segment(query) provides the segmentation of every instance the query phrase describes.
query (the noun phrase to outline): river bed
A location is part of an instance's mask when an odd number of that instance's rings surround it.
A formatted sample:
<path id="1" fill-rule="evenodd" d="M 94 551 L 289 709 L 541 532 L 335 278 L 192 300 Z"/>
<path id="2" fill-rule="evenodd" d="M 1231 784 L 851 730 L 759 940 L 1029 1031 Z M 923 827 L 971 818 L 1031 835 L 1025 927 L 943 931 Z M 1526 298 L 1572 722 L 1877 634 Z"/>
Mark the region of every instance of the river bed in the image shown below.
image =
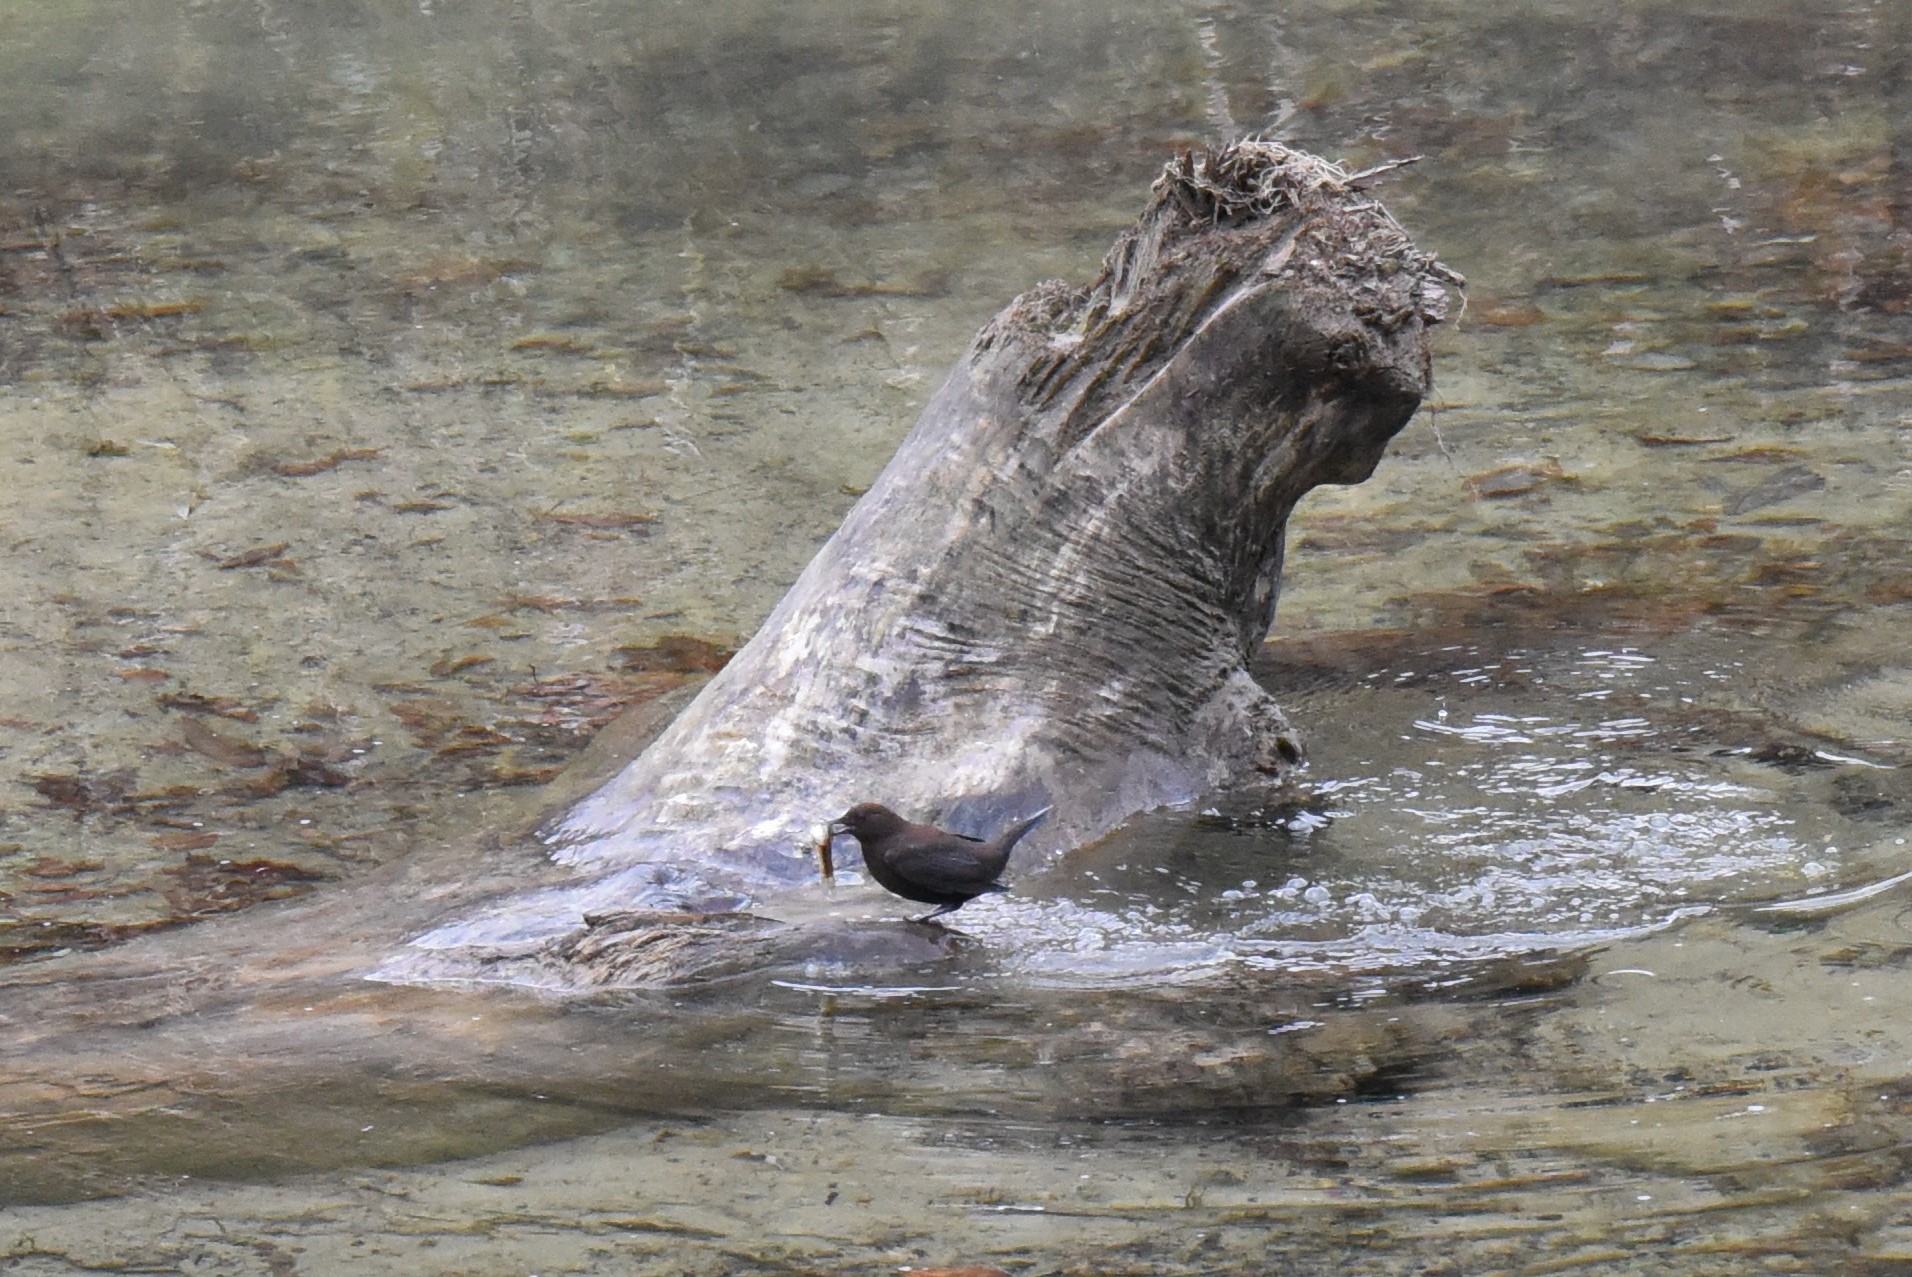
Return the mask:
<path id="1" fill-rule="evenodd" d="M 121 952 L 171 954 L 180 975 L 413 857 L 493 871 L 617 713 L 687 693 L 761 618 L 877 471 L 978 324 L 1042 278 L 1086 279 L 1175 148 L 1251 130 L 1361 166 L 1422 154 L 1379 193 L 1419 242 L 1469 277 L 1465 310 L 1437 336 L 1436 393 L 1366 485 L 1315 492 L 1296 515 L 1276 634 L 1257 667 L 1309 743 L 1306 800 L 1152 814 L 1100 846 L 1018 871 L 1015 894 L 964 910 L 958 937 L 926 942 L 867 884 L 819 885 L 794 906 L 838 938 L 808 958 L 675 995 L 546 1000 L 518 991 L 353 989 L 356 1036 L 254 1038 L 208 1017 L 200 1072 L 154 1074 L 151 1095 L 90 1093 L 81 1055 L 66 1100 L 10 1095 L 0 1162 L 0 1259 L 10 1272 L 840 1272 L 972 1264 L 1046 1272 L 1890 1272 L 1912 1263 L 1912 993 L 1911 864 L 1912 186 L 1907 18 L 1889 5 L 1373 6 L 1172 5 L 346 4 L 311 12 L 258 0 L 156 14 L 104 5 L 18 6 L 0 28 L 0 463 L 10 476 L 0 637 L 0 948 L 42 991 Z"/>

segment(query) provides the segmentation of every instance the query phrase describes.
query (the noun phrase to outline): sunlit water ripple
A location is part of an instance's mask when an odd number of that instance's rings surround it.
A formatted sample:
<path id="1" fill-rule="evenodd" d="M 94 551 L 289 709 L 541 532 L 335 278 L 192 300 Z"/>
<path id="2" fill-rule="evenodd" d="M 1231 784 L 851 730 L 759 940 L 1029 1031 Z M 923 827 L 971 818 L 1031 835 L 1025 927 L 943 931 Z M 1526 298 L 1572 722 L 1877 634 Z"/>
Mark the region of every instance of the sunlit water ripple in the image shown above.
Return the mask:
<path id="1" fill-rule="evenodd" d="M 1841 879 L 1840 822 L 1801 794 L 1787 771 L 1748 763 L 1745 749 L 1696 732 L 1690 710 L 1723 676 L 1689 651 L 1593 650 L 1526 654 L 1491 674 L 1450 649 L 1413 672 L 1380 671 L 1305 694 L 1305 720 L 1317 725 L 1311 801 L 1299 809 L 1245 819 L 1216 810 L 1156 815 L 1101 846 L 1021 875 L 1016 892 L 971 906 L 953 921 L 987 957 L 989 977 L 1068 986 L 1196 981 L 1229 967 L 1291 972 L 1427 972 L 1527 953 L 1594 947 L 1730 905 L 1826 891 Z M 1452 688 L 1492 696 L 1493 709 L 1451 706 Z M 1620 700 L 1628 713 L 1584 714 Z"/>

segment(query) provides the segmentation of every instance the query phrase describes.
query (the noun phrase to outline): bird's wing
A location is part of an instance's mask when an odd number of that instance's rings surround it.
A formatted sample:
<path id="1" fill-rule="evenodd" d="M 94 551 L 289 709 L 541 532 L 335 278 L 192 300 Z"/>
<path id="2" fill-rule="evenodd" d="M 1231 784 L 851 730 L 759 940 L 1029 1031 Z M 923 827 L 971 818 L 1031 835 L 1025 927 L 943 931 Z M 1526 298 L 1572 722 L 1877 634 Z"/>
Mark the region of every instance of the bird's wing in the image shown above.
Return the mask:
<path id="1" fill-rule="evenodd" d="M 991 889 L 1001 868 L 982 865 L 968 845 L 952 845 L 946 839 L 934 841 L 906 842 L 888 849 L 885 859 L 898 872 L 913 882 L 938 892 L 950 894 L 975 894 Z M 965 839 L 965 844 L 981 841 Z"/>

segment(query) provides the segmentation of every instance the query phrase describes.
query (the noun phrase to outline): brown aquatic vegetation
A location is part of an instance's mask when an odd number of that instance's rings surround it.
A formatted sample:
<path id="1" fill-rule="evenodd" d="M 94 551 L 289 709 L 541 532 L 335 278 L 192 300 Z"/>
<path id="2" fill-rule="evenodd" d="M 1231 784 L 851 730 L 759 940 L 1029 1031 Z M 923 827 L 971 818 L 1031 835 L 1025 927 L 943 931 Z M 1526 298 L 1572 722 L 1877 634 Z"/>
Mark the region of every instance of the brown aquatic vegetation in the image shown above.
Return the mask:
<path id="1" fill-rule="evenodd" d="M 392 276 L 392 288 L 401 293 L 430 292 L 442 286 L 488 284 L 506 276 L 537 271 L 538 263 L 529 260 L 458 257 L 444 257 L 425 263 L 415 269 Z"/>
<path id="2" fill-rule="evenodd" d="M 1649 433 L 1634 436 L 1636 442 L 1645 447 L 1682 447 L 1718 444 L 1732 442 L 1733 436 L 1728 435 L 1706 436 L 1686 436 Z"/>
<path id="3" fill-rule="evenodd" d="M 1538 307 L 1527 302 L 1515 301 L 1501 301 L 1473 305 L 1468 309 L 1466 318 L 1476 323 L 1492 327 L 1514 328 L 1534 326 L 1545 321 L 1545 313 Z"/>
<path id="4" fill-rule="evenodd" d="M 447 656 L 429 666 L 429 672 L 436 677 L 448 677 L 467 670 L 495 662 L 496 658 L 488 655 L 476 654 L 468 654 L 456 657 Z"/>
<path id="5" fill-rule="evenodd" d="M 145 303 L 132 302 L 72 310 L 55 317 L 52 322 L 53 330 L 63 335 L 89 341 L 105 340 L 116 334 L 122 325 L 137 325 L 196 313 L 204 308 L 204 304 L 195 300 Z"/>
<path id="6" fill-rule="evenodd" d="M 415 743 L 422 749 L 436 750 L 448 739 L 473 726 L 465 722 L 463 710 L 455 701 L 418 697 L 394 702 L 388 707 L 393 716 L 413 733 Z"/>
<path id="7" fill-rule="evenodd" d="M 69 951 L 101 948 L 121 943 L 135 936 L 180 925 L 175 919 L 155 919 L 134 923 L 110 923 L 80 920 L 0 921 L 0 966 L 26 959 Z"/>
<path id="8" fill-rule="evenodd" d="M 682 684 L 686 676 L 659 672 L 630 678 L 584 673 L 547 677 L 511 686 L 510 692 L 529 701 L 529 713 L 505 721 L 523 726 L 559 730 L 569 733 L 591 733 L 608 723 L 630 705 L 651 700 Z"/>
<path id="9" fill-rule="evenodd" d="M 1544 462 L 1518 464 L 1471 476 L 1464 481 L 1470 493 L 1478 499 L 1503 499 L 1530 494 L 1547 485 L 1574 482 L 1557 461 L 1549 460 Z"/>
<path id="10" fill-rule="evenodd" d="M 217 561 L 217 567 L 222 570 L 233 570 L 280 563 L 284 553 L 290 546 L 290 542 L 279 542 L 253 547 Z"/>
<path id="11" fill-rule="evenodd" d="M 1737 516 L 1778 504 L 1824 488 L 1828 482 L 1823 476 L 1803 465 L 1794 465 L 1783 468 L 1750 487 L 1728 495 L 1722 502 L 1722 514 Z"/>
<path id="12" fill-rule="evenodd" d="M 259 713 L 234 697 L 212 696 L 190 692 L 172 692 L 160 695 L 158 702 L 162 707 L 189 713 L 208 714 L 237 721 L 251 723 L 258 721 Z"/>
<path id="13" fill-rule="evenodd" d="M 186 852 L 204 850 L 217 844 L 222 835 L 208 830 L 183 830 L 178 832 L 155 835 L 147 840 L 157 851 Z"/>
<path id="14" fill-rule="evenodd" d="M 339 448 L 321 457 L 303 461 L 292 461 L 276 463 L 271 468 L 273 472 L 286 477 L 310 477 L 333 470 L 349 461 L 375 460 L 381 456 L 385 449 L 377 447 Z"/>
<path id="15" fill-rule="evenodd" d="M 598 399 L 638 399 L 654 397 L 668 392 L 668 384 L 661 380 L 632 381 L 616 377 L 594 379 L 580 387 L 574 387 L 567 391 L 559 388 L 551 388 L 551 393 L 569 393 L 583 398 Z"/>
<path id="16" fill-rule="evenodd" d="M 412 734 L 414 744 L 441 759 L 486 756 L 526 746 L 541 751 L 571 749 L 633 705 L 656 699 L 685 682 L 689 675 L 655 671 L 632 677 L 585 673 L 548 676 L 510 685 L 503 693 L 519 702 L 474 719 L 465 702 L 446 696 L 428 695 L 420 687 L 396 685 L 386 688 L 404 697 L 389 704 L 389 710 Z M 547 756 L 531 763 L 497 762 L 472 775 L 475 787 L 531 784 L 550 777 L 558 764 Z"/>
<path id="17" fill-rule="evenodd" d="M 181 738 L 190 749 L 225 766 L 249 769 L 265 765 L 273 756 L 271 752 L 251 742 L 214 730 L 197 717 L 189 716 L 179 720 Z"/>
<path id="18" fill-rule="evenodd" d="M 224 860 L 189 852 L 181 863 L 165 872 L 174 880 L 164 893 L 176 921 L 235 911 L 265 900 L 285 899 L 304 893 L 329 876 L 289 862 L 260 859 L 241 861 Z"/>
<path id="19" fill-rule="evenodd" d="M 629 512 L 577 513 L 546 511 L 533 516 L 538 521 L 593 530 L 625 531 L 645 528 L 657 522 L 658 516 L 650 513 Z"/>
<path id="20" fill-rule="evenodd" d="M 875 297 L 929 298 L 946 295 L 950 287 L 947 272 L 931 271 L 907 285 L 845 280 L 836 272 L 820 265 L 788 268 L 778 278 L 779 289 L 801 295 L 833 299 Z"/>
<path id="21" fill-rule="evenodd" d="M 1760 464 L 1782 461 L 1796 461 L 1807 455 L 1801 448 L 1779 445 L 1767 445 L 1741 449 L 1706 458 L 1707 463 L 1729 463 Z"/>
<path id="22" fill-rule="evenodd" d="M 104 867 L 103 862 L 95 861 L 71 861 L 42 856 L 19 868 L 18 872 L 30 877 L 45 879 L 66 878 L 81 874 L 97 872 Z"/>
<path id="23" fill-rule="evenodd" d="M 39 773 L 28 778 L 36 792 L 51 804 L 65 808 L 79 815 L 123 806 L 135 780 L 135 773 L 129 768 L 96 774 L 76 773 Z"/>
<path id="24" fill-rule="evenodd" d="M 624 645 L 617 648 L 613 656 L 613 667 L 630 672 L 705 673 L 721 670 L 735 653 L 733 649 L 690 635 L 673 634 L 663 636 L 649 646 Z"/>
<path id="25" fill-rule="evenodd" d="M 532 335 L 514 341 L 509 348 L 515 351 L 527 351 L 588 357 L 597 353 L 598 348 L 594 345 L 571 338 L 547 335 Z"/>

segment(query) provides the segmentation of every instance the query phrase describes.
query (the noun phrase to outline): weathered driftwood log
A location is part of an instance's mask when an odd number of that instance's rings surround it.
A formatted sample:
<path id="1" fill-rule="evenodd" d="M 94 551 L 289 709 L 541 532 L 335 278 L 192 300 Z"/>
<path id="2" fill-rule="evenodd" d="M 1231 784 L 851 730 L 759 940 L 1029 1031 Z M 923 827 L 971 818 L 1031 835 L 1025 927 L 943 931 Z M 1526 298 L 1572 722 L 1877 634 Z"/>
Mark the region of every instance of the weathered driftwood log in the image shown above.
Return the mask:
<path id="1" fill-rule="evenodd" d="M 1444 317 L 1451 273 L 1419 249 L 1363 188 L 1370 177 L 1268 142 L 1185 153 L 1166 167 L 1139 222 L 1119 238 L 1090 287 L 1047 283 L 1020 297 L 983 329 L 882 474 L 749 643 L 660 738 L 607 784 L 546 828 L 553 857 L 580 873 L 580 886 L 507 898 L 431 932 L 386 970 L 392 978 L 429 978 L 562 943 L 588 912 L 736 905 L 816 873 L 809 853 L 817 823 L 867 799 L 961 830 L 984 832 L 1044 804 L 1055 808 L 1023 856 L 1092 841 L 1140 810 L 1189 801 L 1220 786 L 1285 777 L 1302 756 L 1289 722 L 1245 668 L 1272 623 L 1282 575 L 1284 522 L 1314 485 L 1363 481 L 1429 388 L 1428 327 Z"/>

